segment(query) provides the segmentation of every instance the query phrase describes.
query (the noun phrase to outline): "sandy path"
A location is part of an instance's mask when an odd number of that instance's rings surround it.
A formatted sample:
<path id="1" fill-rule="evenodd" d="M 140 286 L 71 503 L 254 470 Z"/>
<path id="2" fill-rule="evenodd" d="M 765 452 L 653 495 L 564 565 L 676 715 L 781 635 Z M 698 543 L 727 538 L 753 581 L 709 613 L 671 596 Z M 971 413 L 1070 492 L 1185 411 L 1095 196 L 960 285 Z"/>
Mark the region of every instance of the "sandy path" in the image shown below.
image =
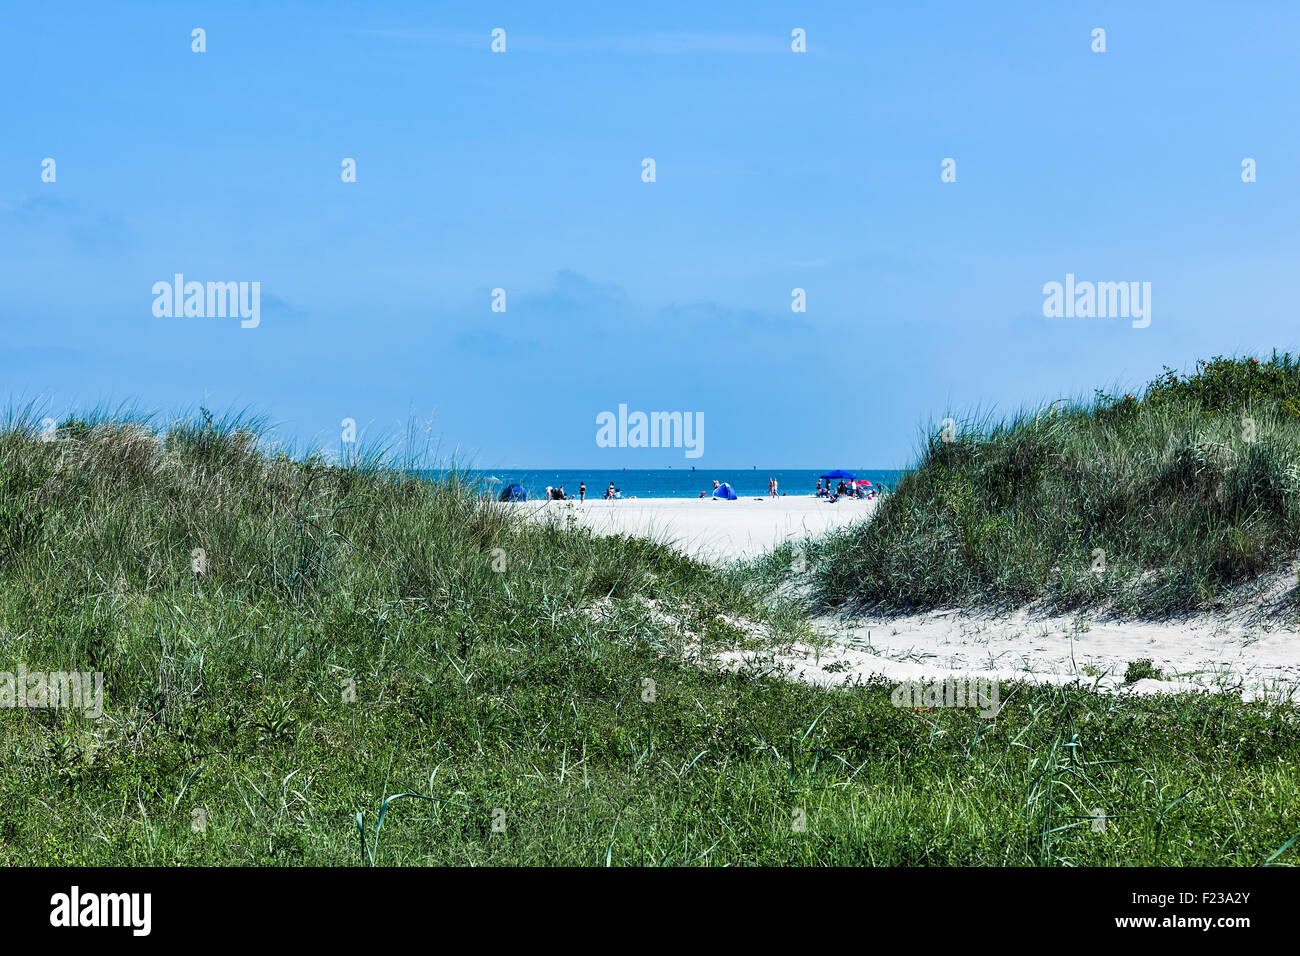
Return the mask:
<path id="1" fill-rule="evenodd" d="M 571 514 L 598 533 L 626 533 L 672 543 L 682 551 L 704 560 L 719 561 L 756 555 L 786 541 L 822 534 L 835 528 L 869 516 L 879 500 L 842 499 L 835 503 L 809 496 L 787 496 L 771 499 L 742 498 L 737 500 L 661 498 L 573 501 L 532 501 L 515 506 L 534 516 Z"/>
<path id="2" fill-rule="evenodd" d="M 1056 684 L 1078 682 L 1104 690 L 1128 689 L 1141 694 L 1197 689 L 1239 692 L 1245 697 L 1300 701 L 1300 632 L 1281 628 L 1264 628 L 1248 621 L 1208 615 L 1183 622 L 1104 621 L 1086 618 L 1033 615 L 1023 611 L 1007 616 L 950 611 L 892 618 L 824 618 L 813 620 L 814 629 L 829 642 L 822 649 L 798 648 L 777 660 L 791 678 L 829 686 L 879 674 L 896 681 L 931 681 L 949 677 Z M 1128 663 L 1149 658 L 1163 678 L 1124 685 Z"/>

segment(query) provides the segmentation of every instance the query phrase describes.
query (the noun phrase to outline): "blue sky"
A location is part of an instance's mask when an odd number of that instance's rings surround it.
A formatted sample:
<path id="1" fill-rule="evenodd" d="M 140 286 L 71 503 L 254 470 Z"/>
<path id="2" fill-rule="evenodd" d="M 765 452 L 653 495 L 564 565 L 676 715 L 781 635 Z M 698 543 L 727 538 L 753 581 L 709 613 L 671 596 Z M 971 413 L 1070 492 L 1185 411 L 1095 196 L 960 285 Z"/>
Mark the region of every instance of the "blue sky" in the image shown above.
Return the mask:
<path id="1" fill-rule="evenodd" d="M 899 467 L 911 460 L 920 427 L 951 412 L 1002 411 L 1114 384 L 1131 385 L 1213 353 L 1295 348 L 1300 253 L 1299 6 L 1290 3 L 828 4 L 740 3 L 143 4 L 11 7 L 0 43 L 0 313 L 1 399 L 41 399 L 53 413 L 127 400 L 152 409 L 251 407 L 268 415 L 282 439 L 336 446 L 342 418 L 355 418 L 363 440 L 400 434 L 415 416 L 450 451 L 486 467 L 681 467 L 682 449 L 597 448 L 595 415 L 619 407 L 705 414 L 704 467 Z M 154 317 L 152 286 L 179 271 L 191 280 L 261 282 L 261 325 L 244 330 L 237 319 Z M 1069 273 L 1086 280 L 1151 282 L 1152 320 L 1044 318 L 1042 286 Z M 506 289 L 507 313 L 491 312 L 491 289 Z M 1242 183 L 1242 158 L 1256 159 L 1258 182 Z M 340 181 L 343 158 L 356 158 L 357 182 Z M 957 182 L 940 182 L 941 161 L 956 159 Z M 792 29 L 806 30 L 807 53 L 790 51 Z M 491 30 L 506 30 L 506 53 L 491 53 Z M 793 288 L 806 289 L 807 312 L 791 312 Z M 655 158 L 657 182 L 641 181 L 642 158 Z M 193 28 L 206 30 L 206 53 L 191 52 Z M 43 158 L 56 159 L 56 182 L 41 182 Z M 1095 27 L 1106 29 L 1106 53 L 1091 51 Z"/>

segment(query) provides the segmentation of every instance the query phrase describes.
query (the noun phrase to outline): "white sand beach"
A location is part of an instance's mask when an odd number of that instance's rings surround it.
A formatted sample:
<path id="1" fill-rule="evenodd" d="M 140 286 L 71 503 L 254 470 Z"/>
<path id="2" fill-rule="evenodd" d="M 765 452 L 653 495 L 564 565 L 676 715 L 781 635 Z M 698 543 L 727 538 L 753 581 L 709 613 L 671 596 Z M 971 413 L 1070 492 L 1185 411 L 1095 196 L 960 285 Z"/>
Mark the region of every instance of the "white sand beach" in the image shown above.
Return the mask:
<path id="1" fill-rule="evenodd" d="M 534 516 L 571 514 L 599 534 L 624 533 L 661 540 L 696 558 L 716 562 L 754 556 L 786 541 L 797 541 L 869 517 L 881 499 L 841 499 L 833 503 L 810 495 L 734 499 L 629 498 L 610 501 L 602 499 L 527 502 L 518 506 Z"/>

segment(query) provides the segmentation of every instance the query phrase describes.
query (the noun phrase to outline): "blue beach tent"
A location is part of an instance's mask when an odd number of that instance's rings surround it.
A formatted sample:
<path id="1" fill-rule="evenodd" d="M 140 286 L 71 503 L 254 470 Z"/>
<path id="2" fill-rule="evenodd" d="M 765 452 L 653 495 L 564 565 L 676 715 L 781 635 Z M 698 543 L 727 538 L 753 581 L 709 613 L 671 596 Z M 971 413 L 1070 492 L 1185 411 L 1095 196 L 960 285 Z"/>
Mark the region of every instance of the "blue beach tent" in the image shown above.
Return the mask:
<path id="1" fill-rule="evenodd" d="M 507 486 L 501 493 L 499 499 L 501 501 L 524 501 L 528 498 L 523 487 L 519 483 L 514 483 Z"/>
<path id="2" fill-rule="evenodd" d="M 721 483 L 718 488 L 714 490 L 712 497 L 717 498 L 731 500 L 737 500 L 738 496 L 728 483 Z"/>
<path id="3" fill-rule="evenodd" d="M 856 480 L 855 475 L 851 473 L 841 470 L 837 470 L 820 475 L 819 477 L 824 480 L 837 479 L 851 481 Z"/>

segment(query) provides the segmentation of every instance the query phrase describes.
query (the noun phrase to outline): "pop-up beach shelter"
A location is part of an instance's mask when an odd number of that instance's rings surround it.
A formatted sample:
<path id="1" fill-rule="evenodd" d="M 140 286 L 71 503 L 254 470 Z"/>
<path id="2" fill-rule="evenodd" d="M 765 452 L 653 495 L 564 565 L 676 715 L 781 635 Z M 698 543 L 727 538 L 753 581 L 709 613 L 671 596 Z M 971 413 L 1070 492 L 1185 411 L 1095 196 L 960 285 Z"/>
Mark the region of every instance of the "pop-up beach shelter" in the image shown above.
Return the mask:
<path id="1" fill-rule="evenodd" d="M 499 499 L 501 501 L 525 501 L 527 498 L 524 488 L 519 483 L 514 483 L 507 486 L 501 493 Z"/>
<path id="2" fill-rule="evenodd" d="M 841 470 L 836 470 L 819 476 L 823 480 L 835 479 L 839 479 L 851 481 L 855 480 L 855 475 L 851 473 Z"/>
<path id="3" fill-rule="evenodd" d="M 731 500 L 737 500 L 738 496 L 728 483 L 723 482 L 719 487 L 714 490 L 712 497 L 717 498 Z"/>

